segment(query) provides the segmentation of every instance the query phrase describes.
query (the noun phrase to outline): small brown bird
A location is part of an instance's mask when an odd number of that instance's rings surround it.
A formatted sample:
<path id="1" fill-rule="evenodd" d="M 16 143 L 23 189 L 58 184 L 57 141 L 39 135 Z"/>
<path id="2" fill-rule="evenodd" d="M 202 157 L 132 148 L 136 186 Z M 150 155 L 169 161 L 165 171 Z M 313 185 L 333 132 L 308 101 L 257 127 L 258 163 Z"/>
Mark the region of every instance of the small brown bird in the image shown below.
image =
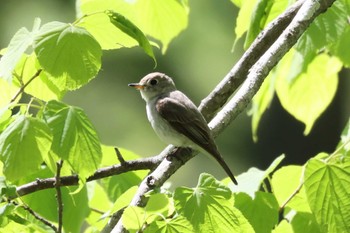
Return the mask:
<path id="1" fill-rule="evenodd" d="M 146 107 L 148 119 L 159 138 L 168 144 L 171 144 L 177 147 L 188 147 L 208 154 L 214 157 L 216 161 L 220 164 L 232 181 L 237 185 L 237 182 L 233 174 L 228 166 L 223 159 L 216 145 L 213 137 L 205 119 L 191 100 L 184 94 L 176 89 L 175 85 L 172 79 L 163 73 L 154 72 L 147 75 L 138 83 L 131 83 L 130 86 L 140 90 L 142 98 L 146 101 Z"/>

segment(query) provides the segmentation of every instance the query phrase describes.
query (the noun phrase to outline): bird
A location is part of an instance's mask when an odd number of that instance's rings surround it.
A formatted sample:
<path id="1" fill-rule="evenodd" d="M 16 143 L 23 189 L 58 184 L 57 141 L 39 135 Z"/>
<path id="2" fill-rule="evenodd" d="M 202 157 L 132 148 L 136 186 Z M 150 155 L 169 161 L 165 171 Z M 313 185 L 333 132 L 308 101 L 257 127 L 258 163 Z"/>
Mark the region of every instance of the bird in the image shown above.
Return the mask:
<path id="1" fill-rule="evenodd" d="M 145 76 L 137 83 L 131 83 L 127 85 L 140 91 L 142 97 L 146 103 L 146 110 L 148 119 L 155 132 L 161 140 L 176 147 L 181 147 L 190 148 L 212 156 L 221 166 L 230 178 L 234 184 L 238 184 L 233 174 L 221 155 L 215 142 L 210 129 L 204 117 L 193 102 L 182 92 L 176 89 L 173 79 L 163 73 L 158 72 L 154 72 Z"/>

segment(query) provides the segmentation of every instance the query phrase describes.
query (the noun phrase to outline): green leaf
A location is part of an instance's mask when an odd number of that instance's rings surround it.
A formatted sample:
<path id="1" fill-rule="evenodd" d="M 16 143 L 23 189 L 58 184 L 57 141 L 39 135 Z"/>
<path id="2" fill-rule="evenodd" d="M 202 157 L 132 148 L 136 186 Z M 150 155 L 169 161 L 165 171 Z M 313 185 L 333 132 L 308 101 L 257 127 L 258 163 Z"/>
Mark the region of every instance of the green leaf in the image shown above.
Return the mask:
<path id="1" fill-rule="evenodd" d="M 32 79 L 35 73 L 36 74 L 41 68 L 37 59 L 34 53 L 30 55 L 24 55 L 16 68 L 16 74 L 20 74 L 19 78 L 21 81 L 16 84 L 20 87 L 24 84 L 30 83 L 25 87 L 24 92 L 29 94 L 39 99 L 46 101 L 53 99 L 61 99 L 64 93 L 61 89 L 65 90 L 55 84 L 48 76 L 44 71 L 40 72 L 39 76 Z"/>
<path id="2" fill-rule="evenodd" d="M 12 82 L 12 78 L 13 72 L 17 64 L 20 60 L 23 54 L 28 48 L 29 46 L 33 44 L 36 33 L 40 24 L 40 19 L 36 17 L 34 24 L 32 32 L 27 29 L 23 27 L 17 31 L 11 40 L 6 52 L 0 60 L 0 77 L 4 79 L 10 83 Z"/>
<path id="3" fill-rule="evenodd" d="M 264 26 L 274 1 L 268 0 L 257 0 L 257 1 L 254 7 L 250 20 L 250 25 L 247 31 L 246 40 L 245 38 L 244 48 L 247 49 L 255 39 L 260 32 L 263 28 Z"/>
<path id="4" fill-rule="evenodd" d="M 180 215 L 176 217 L 171 219 L 166 219 L 163 221 L 157 221 L 153 222 L 146 228 L 144 232 L 147 233 L 193 233 L 195 232 L 192 225 L 191 224 L 186 218 Z"/>
<path id="5" fill-rule="evenodd" d="M 256 232 L 263 233 L 267 233 L 271 232 L 274 227 L 278 222 L 279 210 L 279 206 L 275 197 L 271 194 L 258 191 L 255 195 L 255 198 L 253 199 L 247 194 L 243 193 L 239 193 L 235 195 L 235 201 L 234 206 L 241 211 L 244 216 L 249 222 L 252 226 Z"/>
<path id="6" fill-rule="evenodd" d="M 305 135 L 309 133 L 313 125 L 316 120 L 328 106 L 334 97 L 337 88 L 338 80 L 338 72 L 340 71 L 342 64 L 337 58 L 329 56 L 325 54 L 320 54 L 314 58 L 312 62 L 308 66 L 306 71 L 291 81 L 286 79 L 286 76 L 282 75 L 283 71 L 282 67 L 278 68 L 282 70 L 276 83 L 276 91 L 283 107 L 297 119 L 303 122 L 306 127 L 304 131 Z"/>
<path id="7" fill-rule="evenodd" d="M 315 56 L 319 50 L 326 48 L 331 48 L 334 44 L 338 42 L 340 38 L 348 27 L 348 20 L 347 18 L 350 12 L 349 7 L 349 2 L 342 0 L 344 1 L 335 1 L 333 5 L 323 14 L 317 17 L 307 30 L 302 35 L 295 47 L 306 59 Z"/>
<path id="8" fill-rule="evenodd" d="M 347 26 L 346 29 L 346 30 L 341 36 L 338 40 L 337 42 L 332 49 L 332 52 L 333 50 L 335 56 L 336 56 L 343 62 L 344 66 L 348 67 L 349 69 L 350 65 L 350 46 L 348 46 L 348 42 L 350 37 L 350 30 Z"/>
<path id="9" fill-rule="evenodd" d="M 147 55 L 149 55 L 154 61 L 156 66 L 156 60 L 151 46 L 148 40 L 141 30 L 134 24 L 129 20 L 122 15 L 114 11 L 108 10 L 107 9 L 106 13 L 109 17 L 112 24 L 128 35 L 136 40 L 141 48 L 143 48 L 143 49 Z"/>
<path id="10" fill-rule="evenodd" d="M 253 199 L 255 196 L 255 192 L 259 190 L 263 181 L 272 173 L 285 157 L 286 156 L 282 155 L 278 157 L 277 157 L 265 171 L 252 167 L 247 172 L 240 174 L 237 178 L 239 185 L 230 187 L 233 192 L 235 193 L 242 192 L 246 193 L 252 197 Z"/>
<path id="11" fill-rule="evenodd" d="M 235 208 L 233 206 L 233 201 L 232 194 L 229 188 L 223 185 L 208 174 L 201 174 L 197 187 L 193 189 L 184 187 L 178 188 L 175 191 L 174 197 L 176 208 L 180 214 L 186 217 L 193 225 L 196 232 L 218 232 L 216 233 L 225 232 L 254 232 L 253 228 L 240 212 Z"/>
<path id="12" fill-rule="evenodd" d="M 306 165 L 305 178 L 305 188 L 310 207 L 320 227 L 322 232 L 350 232 L 350 164 L 346 163 L 341 165 L 335 165 L 327 164 L 317 159 L 310 159 Z"/>
<path id="13" fill-rule="evenodd" d="M 78 24 L 84 27 L 94 35 L 100 43 L 104 49 L 109 49 L 135 46 L 136 44 L 128 38 L 125 34 L 107 24 L 108 18 L 96 13 L 97 12 L 103 12 L 107 10 L 114 11 L 124 16 L 139 28 L 144 34 L 148 35 L 162 43 L 162 52 L 165 53 L 170 42 L 182 31 L 187 27 L 188 21 L 188 8 L 187 1 L 167 0 L 160 1 L 150 0 L 136 1 L 131 3 L 121 0 L 107 0 L 103 1 L 97 0 L 81 0 L 77 8 L 81 10 L 81 15 L 88 15 Z"/>
<path id="14" fill-rule="evenodd" d="M 288 221 L 286 220 L 282 220 L 276 227 L 272 232 L 273 233 L 297 233 L 299 232 L 294 232 L 292 227 Z"/>
<path id="15" fill-rule="evenodd" d="M 94 182 L 90 182 L 86 183 L 88 193 L 89 201 L 88 205 L 91 209 L 96 211 L 90 211 L 89 215 L 85 220 L 87 223 L 91 228 L 91 229 L 95 229 L 95 231 L 89 231 L 85 230 L 84 232 L 101 232 L 103 228 L 107 223 L 109 220 L 110 210 L 112 206 L 112 202 L 110 202 L 107 195 L 105 190 L 103 188 L 98 182 L 99 181 L 92 181 Z M 114 213 L 115 211 L 111 212 Z"/>
<path id="16" fill-rule="evenodd" d="M 101 184 L 107 192 L 109 198 L 113 202 L 118 198 L 125 192 L 130 188 L 134 186 L 139 185 L 143 178 L 147 175 L 147 171 L 132 171 L 125 173 L 106 178 L 101 180 Z M 117 158 L 116 153 L 113 147 L 102 146 L 103 157 L 102 162 L 102 166 L 110 166 L 115 164 L 119 164 L 121 162 Z M 125 149 L 119 148 L 119 150 L 125 160 L 133 160 L 141 157 Z"/>
<path id="17" fill-rule="evenodd" d="M 171 41 L 182 31 L 187 28 L 189 10 L 187 1 L 169 0 L 158 1 L 156 0 L 146 0 L 144 1 L 137 1 L 135 5 L 135 9 L 131 8 L 131 10 L 136 10 L 135 18 L 135 22 L 130 18 L 135 24 L 139 26 L 142 31 L 146 34 L 162 42 L 162 53 L 165 53 Z M 121 13 L 124 15 L 122 11 Z"/>
<path id="18" fill-rule="evenodd" d="M 47 103 L 44 112 L 44 117 L 48 124 L 53 134 L 53 138 L 52 151 L 61 158 L 68 161 L 75 172 L 78 173 L 80 179 L 84 181 L 88 176 L 92 175 L 99 166 L 102 156 L 101 148 L 99 139 L 95 129 L 82 109 L 64 104 L 64 103 L 53 100 Z"/>
<path id="19" fill-rule="evenodd" d="M 138 45 L 137 41 L 135 40 L 112 24 L 109 17 L 104 13 L 107 10 L 114 10 L 119 12 L 123 9 L 127 8 L 129 4 L 125 1 L 107 0 L 102 1 L 96 0 L 82 0 L 77 3 L 77 10 L 80 11 L 78 16 L 83 18 L 76 24 L 84 28 L 88 31 L 94 36 L 104 50 L 121 48 L 122 47 L 133 47 Z M 130 14 L 124 14 L 127 12 L 123 10 L 123 14 L 128 16 L 129 18 L 132 12 L 126 11 Z M 87 15 L 86 18 L 82 16 Z"/>
<path id="20" fill-rule="evenodd" d="M 237 17 L 236 20 L 235 35 L 236 33 L 235 43 L 239 40 L 248 29 L 250 25 L 249 24 L 254 8 L 255 4 L 256 4 L 257 0 L 244 0 L 246 1 L 241 1 L 240 4 L 239 3 L 241 9 L 240 9 Z M 235 0 L 230 0 L 233 1 Z"/>
<path id="21" fill-rule="evenodd" d="M 50 149 L 52 138 L 50 130 L 46 124 L 41 120 L 35 118 L 21 115 L 3 131 L 0 136 L 0 158 L 4 165 L 3 172 L 8 180 L 14 181 L 37 171 L 43 161 L 43 157 L 46 156 Z"/>
<path id="22" fill-rule="evenodd" d="M 128 206 L 124 211 L 122 217 L 122 221 L 123 225 L 128 231 L 129 232 L 133 233 L 139 231 L 145 223 L 146 221 L 145 217 L 146 215 L 145 211 L 143 208 L 136 206 Z"/>
<path id="23" fill-rule="evenodd" d="M 138 186 L 133 186 L 127 190 L 118 197 L 115 202 L 111 210 L 109 211 L 112 213 L 114 213 L 119 210 L 129 205 L 130 201 L 131 202 L 134 195 L 137 191 L 138 190 Z"/>
<path id="24" fill-rule="evenodd" d="M 316 233 L 321 232 L 319 227 L 314 216 L 310 213 L 298 212 L 296 212 L 291 221 L 291 224 L 293 228 L 294 233 Z"/>
<path id="25" fill-rule="evenodd" d="M 48 73 L 54 78 L 53 81 L 57 82 L 57 86 L 61 86 L 63 83 L 67 90 L 73 90 L 78 88 L 87 83 L 96 76 L 101 66 L 101 47 L 91 34 L 87 32 L 84 28 L 77 27 L 73 25 L 57 22 L 51 22 L 41 27 L 39 36 L 36 38 L 35 51 L 40 64 L 45 70 Z"/>
<path id="26" fill-rule="evenodd" d="M 174 208 L 170 208 L 172 207 L 172 202 L 169 197 L 165 194 L 161 193 L 157 193 L 152 195 L 151 195 L 149 199 L 145 208 L 147 215 L 147 222 L 151 222 L 155 220 L 157 220 L 162 216 L 165 218 L 171 215 Z"/>
<path id="27" fill-rule="evenodd" d="M 273 192 L 277 199 L 280 207 L 285 204 L 285 203 L 290 197 L 299 187 L 302 181 L 301 179 L 303 174 L 303 167 L 295 165 L 288 165 L 290 166 L 285 166 L 277 170 L 273 175 L 271 183 Z M 307 212 L 311 212 L 310 208 L 308 204 L 306 196 L 304 187 L 303 186 L 296 195 L 288 202 L 286 206 L 297 211 Z"/>
<path id="28" fill-rule="evenodd" d="M 346 125 L 341 134 L 341 138 L 340 141 L 337 146 L 337 150 L 336 148 L 337 153 L 341 155 L 340 158 L 342 160 L 347 157 L 349 157 L 350 145 L 350 118 Z"/>
<path id="29" fill-rule="evenodd" d="M 164 219 L 171 214 L 174 208 L 171 208 L 171 202 L 170 198 L 165 195 L 166 194 L 158 193 L 151 195 L 149 199 L 145 208 L 142 208 L 134 206 L 130 206 L 125 209 L 122 218 L 123 223 L 126 229 L 132 232 L 136 231 L 142 228 L 143 225 L 147 223 L 147 225 L 156 220 Z M 131 191 L 136 191 L 134 187 Z M 133 195 L 129 195 L 131 199 Z M 125 199 L 125 197 L 122 198 Z"/>
<path id="30" fill-rule="evenodd" d="M 1 109 L 8 106 L 10 102 L 17 92 L 18 92 L 19 88 L 8 82 L 3 79 L 0 79 L 0 109 Z M 17 98 L 17 102 L 19 99 L 20 98 Z"/>
<path id="31" fill-rule="evenodd" d="M 1 198 L 3 196 L 8 197 L 12 197 L 17 195 L 16 190 L 16 186 L 7 184 L 5 177 L 2 177 L 1 175 L 0 180 L 0 194 Z"/>
<path id="32" fill-rule="evenodd" d="M 268 24 L 269 23 L 276 18 L 287 9 L 287 7 L 293 3 L 294 2 L 292 2 L 288 0 L 281 0 L 277 1 L 273 1 L 271 9 L 269 9 L 268 14 L 265 21 L 265 24 L 264 29 Z"/>
<path id="33" fill-rule="evenodd" d="M 263 114 L 267 109 L 270 105 L 270 104 L 273 99 L 275 91 L 275 84 L 276 76 L 273 71 L 272 71 L 268 77 L 266 78 L 261 87 L 255 96 L 254 96 L 251 108 L 249 112 L 252 116 L 252 131 L 253 139 L 256 143 L 258 139 L 258 137 L 257 133 L 258 131 L 258 126 L 260 121 Z"/>

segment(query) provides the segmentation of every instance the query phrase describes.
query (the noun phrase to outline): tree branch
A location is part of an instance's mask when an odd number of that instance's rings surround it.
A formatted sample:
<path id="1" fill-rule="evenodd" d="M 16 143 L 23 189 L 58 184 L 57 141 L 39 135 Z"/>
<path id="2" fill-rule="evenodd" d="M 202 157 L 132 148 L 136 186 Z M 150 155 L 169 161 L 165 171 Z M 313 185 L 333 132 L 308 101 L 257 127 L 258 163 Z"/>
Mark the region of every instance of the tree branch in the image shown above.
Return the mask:
<path id="1" fill-rule="evenodd" d="M 214 136 L 218 135 L 238 114 L 244 110 L 258 90 L 265 78 L 271 70 L 298 40 L 315 18 L 333 4 L 334 0 L 307 0 L 304 2 L 298 2 L 289 9 L 288 18 L 286 13 L 281 15 L 285 18 L 279 18 L 272 22 L 257 38 L 258 41 L 263 37 L 265 42 L 259 42 L 254 42 L 252 46 L 256 46 L 247 51 L 243 57 L 250 57 L 253 61 L 243 60 L 236 65 L 212 93 L 206 99 L 202 101 L 200 108 L 207 119 L 211 119 L 214 114 L 227 100 L 247 74 L 248 75 L 242 86 L 230 101 L 209 124 L 213 131 Z M 140 206 L 144 205 L 144 195 L 151 190 L 162 185 L 177 169 L 194 156 L 193 153 L 179 152 L 178 156 L 174 157 L 171 161 L 164 159 L 156 169 L 147 177 L 141 183 L 138 190 L 129 206 Z M 110 232 L 117 233 L 125 231 L 120 218 L 111 218 L 106 227 L 104 232 Z M 265 36 L 277 39 L 269 41 Z M 234 77 L 238 77 L 238 81 L 233 81 Z M 269 48 L 264 50 L 259 50 L 262 48 Z M 270 30 L 274 31 L 271 34 Z"/>
<path id="2" fill-rule="evenodd" d="M 55 178 L 55 182 L 54 184 L 56 191 L 57 206 L 58 216 L 58 226 L 57 233 L 61 233 L 62 232 L 63 220 L 63 206 L 61 188 L 60 190 L 61 182 L 61 177 L 60 177 L 62 165 L 63 165 L 63 160 L 60 160 L 57 164 L 57 170 Z"/>
<path id="3" fill-rule="evenodd" d="M 29 213 L 35 218 L 41 222 L 45 225 L 49 227 L 55 232 L 57 232 L 57 230 L 56 226 L 49 221 L 38 214 L 28 206 L 23 203 L 21 205 L 14 201 L 11 201 L 12 204 L 16 206 L 20 206 L 21 207 Z"/>
<path id="4" fill-rule="evenodd" d="M 99 169 L 91 176 L 87 180 L 87 182 L 104 178 L 120 174 L 131 171 L 142 170 L 152 170 L 156 168 L 163 159 L 164 153 L 156 156 L 147 158 L 140 159 L 136 160 L 126 161 L 122 164 L 119 164 Z M 36 181 L 20 186 L 16 188 L 17 195 L 9 197 L 10 200 L 17 198 L 19 196 L 24 196 L 37 191 L 51 188 L 55 188 L 56 177 L 51 177 L 53 178 L 37 179 Z M 70 176 L 64 176 L 60 178 L 60 182 L 59 186 L 69 186 L 78 185 L 79 179 L 77 175 L 72 175 Z"/>
<path id="5" fill-rule="evenodd" d="M 248 49 L 230 71 L 208 96 L 203 99 L 200 104 L 199 109 L 207 120 L 211 120 L 217 112 L 227 101 L 243 82 L 246 78 L 250 69 L 282 33 L 294 17 L 305 0 L 299 0 L 290 7 L 283 13 L 274 20 L 261 32 Z"/>

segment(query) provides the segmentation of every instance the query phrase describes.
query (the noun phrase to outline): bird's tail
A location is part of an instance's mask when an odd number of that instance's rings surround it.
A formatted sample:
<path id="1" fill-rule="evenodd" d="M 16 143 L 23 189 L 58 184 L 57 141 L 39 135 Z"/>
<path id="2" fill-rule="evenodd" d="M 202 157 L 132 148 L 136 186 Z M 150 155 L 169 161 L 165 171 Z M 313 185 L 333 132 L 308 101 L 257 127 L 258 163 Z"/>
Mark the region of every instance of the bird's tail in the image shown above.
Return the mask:
<path id="1" fill-rule="evenodd" d="M 235 185 L 238 185 L 238 183 L 229 167 L 224 160 L 220 153 L 216 148 L 215 150 L 206 151 L 210 154 L 210 155 L 214 157 L 215 159 L 221 166 L 225 171 Z"/>

